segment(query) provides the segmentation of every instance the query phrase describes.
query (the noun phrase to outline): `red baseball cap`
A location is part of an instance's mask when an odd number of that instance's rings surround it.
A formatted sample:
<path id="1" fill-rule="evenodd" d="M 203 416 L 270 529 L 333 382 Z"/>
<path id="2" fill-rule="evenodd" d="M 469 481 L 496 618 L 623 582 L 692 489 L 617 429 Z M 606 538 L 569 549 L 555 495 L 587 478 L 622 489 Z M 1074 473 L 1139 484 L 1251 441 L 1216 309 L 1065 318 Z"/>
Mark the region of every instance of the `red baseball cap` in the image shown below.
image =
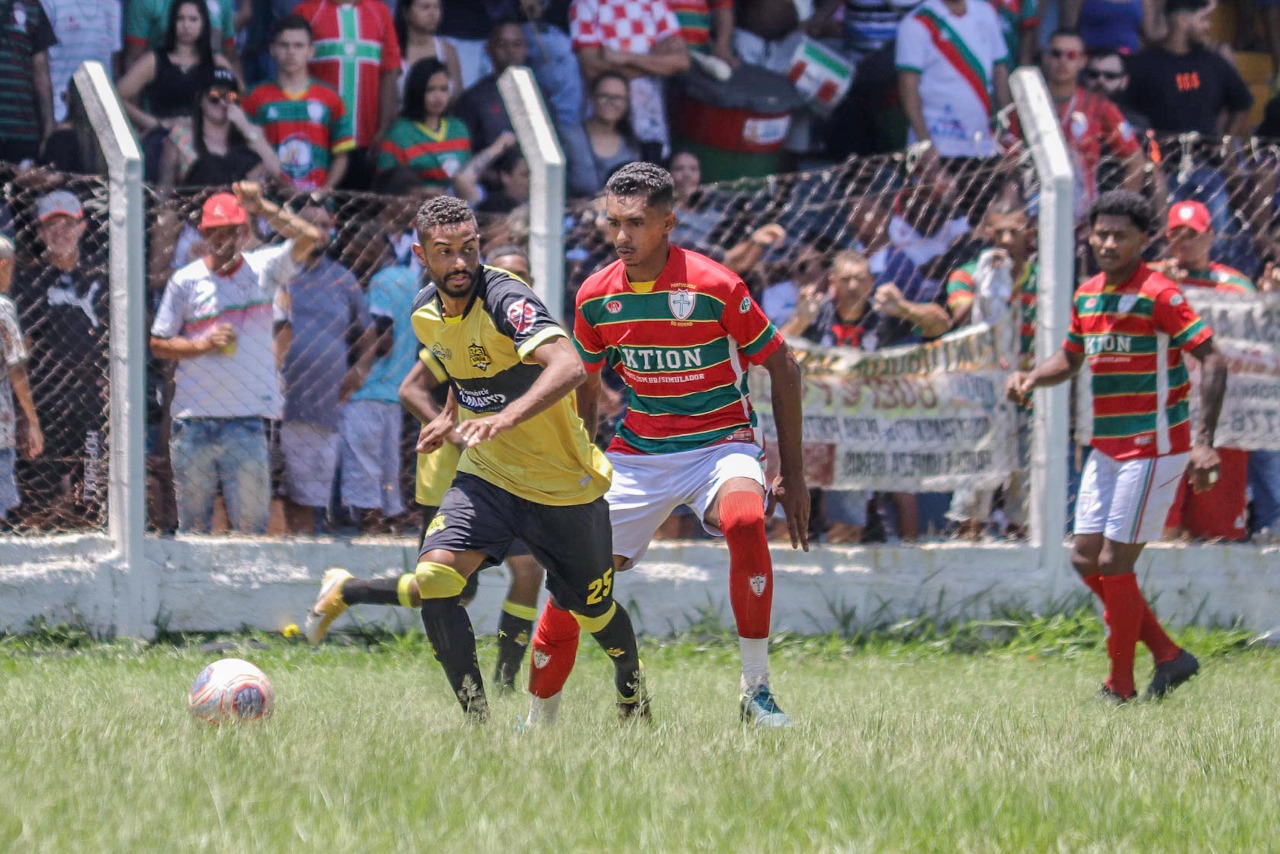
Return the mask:
<path id="1" fill-rule="evenodd" d="M 232 193 L 221 192 L 213 195 L 207 199 L 202 208 L 202 217 L 199 228 L 204 229 L 246 224 L 248 220 L 246 211 L 238 200 Z"/>
<path id="2" fill-rule="evenodd" d="M 1170 208 L 1167 225 L 1167 231 L 1171 232 L 1177 227 L 1188 227 L 1200 234 L 1211 230 L 1211 219 L 1209 211 L 1204 204 L 1194 201 L 1182 201 L 1176 203 Z"/>

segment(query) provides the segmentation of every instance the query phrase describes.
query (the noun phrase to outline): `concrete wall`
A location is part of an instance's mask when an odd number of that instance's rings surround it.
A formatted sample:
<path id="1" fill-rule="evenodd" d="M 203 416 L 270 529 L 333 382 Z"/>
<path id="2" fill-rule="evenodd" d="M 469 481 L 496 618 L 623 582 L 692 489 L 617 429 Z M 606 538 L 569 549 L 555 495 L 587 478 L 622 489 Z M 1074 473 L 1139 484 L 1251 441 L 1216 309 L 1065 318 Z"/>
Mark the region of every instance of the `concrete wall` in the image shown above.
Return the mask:
<path id="1" fill-rule="evenodd" d="M 76 623 L 107 634 L 124 605 L 116 590 L 143 590 L 142 612 L 158 630 L 223 633 L 243 629 L 279 630 L 290 623 L 301 624 L 326 566 L 345 566 L 358 575 L 397 575 L 415 563 L 416 545 L 408 540 L 318 540 L 296 541 L 192 537 L 147 540 L 145 576 L 130 585 L 103 535 L 0 540 L 0 632 L 22 632 L 36 620 Z M 1085 589 L 1070 575 L 1050 576 L 1039 568 L 1038 551 L 1026 545 L 963 545 L 948 543 L 915 547 L 844 548 L 824 545 L 807 554 L 775 548 L 774 631 L 814 633 L 873 625 L 912 616 L 983 618 L 1010 604 L 1045 611 L 1078 601 Z M 1147 548 L 1139 568 L 1139 577 L 1162 619 L 1174 625 L 1240 622 L 1252 630 L 1269 631 L 1280 623 L 1280 549 L 1245 545 L 1184 547 L 1157 545 Z M 726 594 L 727 553 L 721 543 L 654 543 L 643 565 L 620 576 L 615 591 L 643 633 L 666 634 L 710 618 L 732 625 Z M 478 632 L 493 632 L 507 583 L 501 570 L 485 571 L 472 613 Z M 402 630 L 418 626 L 416 613 L 407 609 L 362 606 L 337 624 L 348 628 L 352 619 Z"/>

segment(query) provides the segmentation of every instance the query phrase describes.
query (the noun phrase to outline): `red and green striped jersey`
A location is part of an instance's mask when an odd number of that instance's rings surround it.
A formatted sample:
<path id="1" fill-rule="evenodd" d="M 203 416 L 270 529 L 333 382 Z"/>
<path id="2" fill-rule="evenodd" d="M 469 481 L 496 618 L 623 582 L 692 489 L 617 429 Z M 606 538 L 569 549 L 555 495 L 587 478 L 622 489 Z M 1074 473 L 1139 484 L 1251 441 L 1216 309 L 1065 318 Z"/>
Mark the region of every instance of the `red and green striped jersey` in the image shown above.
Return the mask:
<path id="1" fill-rule="evenodd" d="M 336 90 L 353 118 L 355 146 L 363 148 L 370 146 L 379 128 L 380 92 L 382 74 L 393 71 L 399 73 L 401 66 L 401 54 L 390 10 L 381 0 L 352 0 L 348 3 L 336 3 L 331 0 L 303 0 L 293 12 L 309 21 L 313 31 L 315 54 L 309 65 L 309 73 Z"/>
<path id="2" fill-rule="evenodd" d="M 415 172 L 428 188 L 450 190 L 452 179 L 471 157 L 471 142 L 465 123 L 455 118 L 442 118 L 439 131 L 433 131 L 423 124 L 401 117 L 390 127 L 380 144 L 376 170 L 382 172 L 405 166 Z"/>
<path id="3" fill-rule="evenodd" d="M 294 94 L 287 92 L 275 81 L 267 81 L 253 88 L 241 104 L 248 117 L 262 128 L 267 141 L 275 148 L 285 175 L 297 190 L 313 190 L 323 185 L 328 176 L 332 156 L 344 153 L 354 148 L 351 117 L 336 91 L 320 82 L 312 80 L 304 91 Z"/>
<path id="4" fill-rule="evenodd" d="M 762 442 L 748 395 L 747 366 L 764 362 L 784 342 L 738 276 L 704 255 L 671 246 L 666 266 L 652 286 L 632 286 L 620 259 L 587 279 L 577 293 L 574 338 L 588 370 L 600 370 L 607 361 L 628 386 L 627 412 L 609 449 L 621 453 L 659 454 L 691 450 L 726 441 Z"/>
<path id="5" fill-rule="evenodd" d="M 679 35 L 692 51 L 708 53 L 711 36 L 711 11 L 732 6 L 731 0 L 666 0 L 666 4 L 675 16 L 680 28 Z"/>
<path id="6" fill-rule="evenodd" d="M 1034 353 L 1036 322 L 1036 294 L 1038 270 L 1037 264 L 1033 261 L 1025 266 L 1022 277 L 1015 283 L 1012 299 L 1020 307 L 1020 354 L 1025 356 Z M 953 317 L 971 305 L 975 297 L 975 276 L 978 265 L 978 258 L 953 270 L 946 282 L 946 305 Z"/>
<path id="7" fill-rule="evenodd" d="M 1176 283 L 1142 263 L 1128 281 L 1118 286 L 1108 286 L 1102 273 L 1090 279 L 1077 290 L 1073 303 L 1070 328 L 1063 346 L 1068 353 L 1086 356 L 1090 365 L 1094 416 L 1092 447 L 1117 460 L 1141 458 L 1186 452 L 1191 444 L 1188 397 L 1189 378 L 1182 354 L 1211 339 L 1212 331 L 1189 305 Z"/>
<path id="8" fill-rule="evenodd" d="M 1219 292 L 1238 293 L 1256 293 L 1256 288 L 1249 278 L 1239 271 L 1229 266 L 1211 261 L 1207 270 L 1186 270 L 1185 276 L 1179 281 L 1181 285 L 1210 288 Z"/>

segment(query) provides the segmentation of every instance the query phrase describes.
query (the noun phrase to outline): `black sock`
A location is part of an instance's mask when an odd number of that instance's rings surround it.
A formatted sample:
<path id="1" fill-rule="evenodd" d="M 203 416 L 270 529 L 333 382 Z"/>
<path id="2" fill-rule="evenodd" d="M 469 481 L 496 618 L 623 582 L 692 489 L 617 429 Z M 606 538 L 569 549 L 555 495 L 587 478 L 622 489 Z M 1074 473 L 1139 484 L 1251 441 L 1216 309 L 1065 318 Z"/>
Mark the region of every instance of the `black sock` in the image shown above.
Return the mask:
<path id="1" fill-rule="evenodd" d="M 349 579 L 343 584 L 342 591 L 343 600 L 349 605 L 366 604 L 393 605 L 399 604 L 398 589 L 399 577 L 379 579 Z"/>
<path id="2" fill-rule="evenodd" d="M 595 639 L 611 658 L 615 667 L 615 683 L 620 697 L 628 699 L 634 698 L 641 684 L 640 665 L 635 635 L 629 616 L 623 607 L 619 604 L 610 622 L 600 631 L 592 634 Z"/>
<path id="3" fill-rule="evenodd" d="M 498 626 L 498 656 L 494 680 L 503 688 L 514 689 L 516 679 L 529 644 L 533 620 L 517 617 L 503 610 Z"/>
<path id="4" fill-rule="evenodd" d="M 423 623 L 437 661 L 442 665 L 451 687 L 466 714 L 482 720 L 487 718 L 488 709 L 478 662 L 473 628 L 466 610 L 461 606 L 458 596 L 424 600 L 421 610 Z"/>

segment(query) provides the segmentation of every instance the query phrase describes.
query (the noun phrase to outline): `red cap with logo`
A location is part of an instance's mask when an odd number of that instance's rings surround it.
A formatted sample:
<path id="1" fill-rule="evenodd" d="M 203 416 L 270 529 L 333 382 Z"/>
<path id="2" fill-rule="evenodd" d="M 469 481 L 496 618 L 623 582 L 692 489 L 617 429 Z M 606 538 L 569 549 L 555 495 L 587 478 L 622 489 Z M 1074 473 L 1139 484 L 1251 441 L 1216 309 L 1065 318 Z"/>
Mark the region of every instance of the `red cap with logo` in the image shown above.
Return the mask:
<path id="1" fill-rule="evenodd" d="M 205 229 L 236 225 L 242 225 L 247 223 L 247 215 L 245 209 L 233 194 L 225 192 L 213 194 L 203 205 L 200 229 Z"/>
<path id="2" fill-rule="evenodd" d="M 1172 232 L 1175 228 L 1186 227 L 1200 233 L 1208 232 L 1211 228 L 1211 219 L 1209 211 L 1204 204 L 1194 201 L 1182 201 L 1176 203 L 1170 208 L 1167 225 L 1167 231 Z"/>

